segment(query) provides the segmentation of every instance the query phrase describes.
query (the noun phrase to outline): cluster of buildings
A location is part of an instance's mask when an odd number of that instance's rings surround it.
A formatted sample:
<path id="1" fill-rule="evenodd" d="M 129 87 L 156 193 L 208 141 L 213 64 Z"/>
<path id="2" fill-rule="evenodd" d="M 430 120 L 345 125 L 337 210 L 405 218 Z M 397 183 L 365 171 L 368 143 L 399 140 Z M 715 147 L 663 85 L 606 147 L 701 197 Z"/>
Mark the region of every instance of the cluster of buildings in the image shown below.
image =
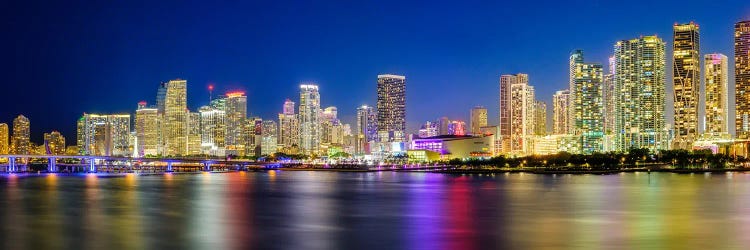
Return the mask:
<path id="1" fill-rule="evenodd" d="M 147 157 L 188 156 L 204 155 L 217 157 L 234 156 L 262 156 L 277 153 L 329 156 L 341 155 L 374 160 L 405 156 L 414 161 L 508 155 L 552 154 L 562 151 L 585 154 L 641 148 L 652 150 L 710 148 L 717 152 L 722 148 L 747 155 L 750 147 L 750 21 L 741 21 L 734 25 L 735 103 L 729 103 L 728 57 L 719 53 L 700 53 L 700 26 L 693 22 L 673 25 L 672 77 L 673 93 L 666 93 L 667 57 L 666 44 L 659 36 L 646 36 L 614 42 L 613 53 L 606 64 L 588 61 L 583 50 L 574 50 L 569 57 L 569 77 L 567 87 L 553 94 L 551 107 L 552 119 L 548 128 L 548 105 L 536 99 L 534 86 L 530 84 L 529 75 L 522 73 L 501 75 L 499 81 L 499 124 L 489 126 L 487 107 L 477 106 L 471 109 L 469 123 L 444 117 L 425 123 L 414 135 L 406 132 L 406 77 L 398 75 L 377 75 L 377 101 L 375 106 L 362 105 L 356 109 L 356 121 L 353 127 L 339 120 L 337 107 L 322 107 L 319 86 L 311 83 L 301 84 L 298 102 L 286 99 L 277 118 L 265 119 L 248 115 L 247 96 L 242 92 L 229 92 L 194 111 L 189 110 L 187 104 L 187 81 L 178 79 L 159 84 L 155 105 L 139 102 L 134 117 L 129 114 L 84 114 L 77 122 L 76 146 L 66 146 L 64 137 L 55 131 L 44 134 L 44 145 L 33 145 L 29 139 L 29 120 L 21 114 L 13 122 L 12 132 L 7 124 L 0 124 L 0 154 L 68 154 Z M 674 100 L 674 125 L 665 121 L 665 100 L 669 94 Z M 735 131 L 729 131 L 731 105 L 736 107 Z"/>

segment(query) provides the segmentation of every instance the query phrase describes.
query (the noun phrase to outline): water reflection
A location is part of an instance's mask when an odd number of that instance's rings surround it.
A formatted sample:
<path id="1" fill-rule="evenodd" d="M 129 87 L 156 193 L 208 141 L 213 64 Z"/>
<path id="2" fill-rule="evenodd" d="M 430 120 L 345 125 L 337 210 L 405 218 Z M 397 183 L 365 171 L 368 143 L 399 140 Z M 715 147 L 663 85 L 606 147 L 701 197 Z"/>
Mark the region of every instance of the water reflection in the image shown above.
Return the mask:
<path id="1" fill-rule="evenodd" d="M 547 175 L 517 174 L 456 176 L 424 173 L 353 173 L 274 171 L 218 174 L 175 174 L 110 178 L 95 175 L 73 176 L 47 175 L 36 177 L 0 176 L 0 246 L 4 249 L 245 249 L 252 248 L 275 249 L 477 249 L 481 248 L 562 249 L 678 249 L 693 248 L 716 249 L 741 249 L 750 244 L 750 173 L 684 175 L 663 173 L 648 173 L 607 175 Z"/>

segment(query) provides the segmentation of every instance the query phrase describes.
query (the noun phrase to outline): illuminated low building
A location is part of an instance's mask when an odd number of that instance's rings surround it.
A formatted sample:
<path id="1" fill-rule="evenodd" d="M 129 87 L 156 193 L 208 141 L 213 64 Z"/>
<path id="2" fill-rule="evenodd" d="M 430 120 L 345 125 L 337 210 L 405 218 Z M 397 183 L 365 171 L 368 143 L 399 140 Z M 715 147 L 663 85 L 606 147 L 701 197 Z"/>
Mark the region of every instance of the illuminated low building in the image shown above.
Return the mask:
<path id="1" fill-rule="evenodd" d="M 542 136 L 534 138 L 534 155 L 544 155 L 555 154 L 559 152 L 578 153 L 580 152 L 578 137 L 573 135 L 550 135 L 546 136 Z"/>
<path id="2" fill-rule="evenodd" d="M 417 138 L 412 140 L 411 145 L 411 150 L 426 150 L 438 153 L 442 159 L 464 158 L 487 157 L 492 157 L 494 150 L 494 136 L 465 136 L 445 135 L 426 138 Z"/>
<path id="3" fill-rule="evenodd" d="M 408 150 L 407 153 L 409 162 L 428 162 L 440 160 L 440 154 L 436 152 L 428 150 Z"/>

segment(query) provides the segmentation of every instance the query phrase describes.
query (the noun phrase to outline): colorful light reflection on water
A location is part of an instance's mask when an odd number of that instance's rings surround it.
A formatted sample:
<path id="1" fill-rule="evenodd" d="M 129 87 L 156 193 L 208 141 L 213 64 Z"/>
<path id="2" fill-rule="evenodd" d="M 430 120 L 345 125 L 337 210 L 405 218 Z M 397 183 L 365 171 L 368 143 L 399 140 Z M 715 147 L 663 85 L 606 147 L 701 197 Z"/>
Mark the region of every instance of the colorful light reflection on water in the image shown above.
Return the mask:
<path id="1" fill-rule="evenodd" d="M 113 179 L 94 174 L 74 176 L 46 175 L 37 177 L 6 175 L 0 177 L 0 246 L 4 249 L 46 249 L 53 248 L 98 249 L 190 248 L 195 249 L 490 249 L 516 248 L 591 249 L 609 248 L 630 249 L 742 248 L 750 244 L 750 173 L 692 175 L 658 173 L 650 174 L 584 175 L 543 175 L 523 174 L 458 176 L 423 173 L 352 173 L 289 171 L 272 172 L 176 174 L 148 176 L 127 175 Z"/>

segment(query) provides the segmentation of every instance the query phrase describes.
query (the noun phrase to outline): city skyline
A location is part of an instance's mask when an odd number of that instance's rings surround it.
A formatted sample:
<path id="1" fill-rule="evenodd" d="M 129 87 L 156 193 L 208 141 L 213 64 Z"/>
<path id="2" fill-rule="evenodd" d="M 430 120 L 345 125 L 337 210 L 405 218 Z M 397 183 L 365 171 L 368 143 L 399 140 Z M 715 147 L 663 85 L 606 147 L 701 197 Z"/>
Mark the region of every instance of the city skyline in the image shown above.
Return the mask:
<path id="1" fill-rule="evenodd" d="M 217 93 L 233 90 L 244 90 L 248 95 L 249 114 L 269 118 L 276 114 L 279 100 L 296 97 L 295 90 L 300 82 L 316 82 L 330 98 L 324 99 L 320 106 L 338 106 L 343 121 L 353 124 L 357 106 L 375 104 L 374 86 L 370 85 L 372 75 L 387 73 L 406 75 L 410 80 L 406 98 L 434 109 L 408 105 L 407 131 L 415 131 L 424 121 L 446 116 L 467 121 L 469 108 L 478 105 L 487 106 L 489 115 L 497 113 L 494 95 L 464 96 L 445 91 L 422 94 L 420 90 L 433 86 L 441 91 L 457 83 L 476 89 L 493 89 L 500 74 L 518 72 L 527 73 L 537 88 L 537 96 L 550 106 L 552 94 L 566 83 L 565 57 L 574 49 L 584 49 L 592 62 L 605 62 L 611 51 L 611 42 L 643 35 L 656 34 L 669 41 L 673 23 L 685 23 L 692 20 L 701 25 L 701 51 L 732 55 L 731 24 L 748 16 L 748 8 L 739 1 L 735 3 L 701 3 L 676 7 L 665 3 L 653 3 L 656 7 L 664 5 L 675 9 L 661 13 L 649 14 L 637 22 L 615 15 L 592 28 L 602 30 L 594 35 L 571 29 L 549 30 L 555 41 L 538 40 L 531 43 L 501 39 L 505 33 L 520 37 L 537 33 L 533 27 L 550 20 L 558 20 L 564 9 L 582 7 L 578 4 L 533 7 L 529 4 L 488 4 L 487 8 L 514 16 L 512 9 L 534 9 L 534 18 L 521 18 L 509 23 L 489 11 L 478 13 L 478 17 L 489 18 L 481 25 L 476 18 L 461 14 L 456 21 L 440 21 L 439 14 L 451 8 L 466 12 L 469 6 L 456 6 L 438 3 L 422 10 L 424 21 L 408 19 L 414 25 L 437 22 L 448 28 L 427 29 L 410 36 L 392 20 L 382 24 L 374 24 L 376 18 L 369 17 L 351 26 L 329 18 L 311 21 L 322 33 L 338 30 L 336 37 L 343 35 L 354 39 L 326 45 L 327 38 L 302 46 L 289 38 L 317 34 L 295 29 L 279 34 L 268 34 L 271 41 L 286 41 L 266 52 L 259 49 L 272 45 L 268 40 L 241 46 L 221 36 L 237 29 L 245 30 L 261 27 L 247 22 L 231 23 L 237 19 L 231 16 L 217 18 L 208 27 L 217 28 L 214 38 L 195 37 L 208 29 L 200 25 L 183 40 L 168 39 L 171 48 L 163 48 L 163 43 L 146 38 L 177 37 L 182 27 L 193 27 L 197 19 L 188 17 L 184 22 L 169 21 L 164 24 L 169 32 L 157 27 L 136 32 L 133 27 L 117 30 L 106 31 L 113 21 L 101 23 L 97 26 L 85 25 L 93 31 L 81 39 L 93 43 L 74 47 L 75 54 L 61 50 L 58 58 L 39 53 L 64 47 L 67 42 L 56 39 L 41 39 L 33 43 L 24 43 L 38 37 L 47 38 L 50 28 L 44 23 L 14 25 L 11 31 L 17 34 L 19 43 L 4 44 L 16 51 L 28 51 L 36 47 L 46 48 L 38 52 L 19 55 L 9 51 L 12 64 L 5 67 L 10 78 L 10 92 L 29 93 L 39 84 L 46 86 L 37 98 L 11 97 L 14 105 L 1 114 L 0 121 L 9 122 L 18 114 L 24 114 L 36 123 L 32 132 L 32 141 L 41 142 L 43 133 L 56 129 L 70 138 L 76 128 L 68 123 L 84 113 L 111 113 L 132 112 L 134 103 L 144 100 L 151 102 L 152 91 L 159 82 L 177 78 L 188 79 L 188 108 L 194 110 L 208 102 L 207 84 L 215 83 Z M 381 46 L 372 46 L 373 42 L 361 42 L 373 35 L 362 33 L 369 30 L 378 32 L 391 31 L 402 35 L 403 40 L 375 39 Z M 333 6 L 331 11 L 340 11 L 346 16 L 373 13 L 384 7 L 378 5 L 372 10 L 359 9 L 343 11 L 342 6 Z M 612 7 L 609 2 L 580 9 L 582 14 L 594 15 Z M 73 35 L 81 32 L 76 25 L 80 20 L 62 19 L 59 24 Z M 97 40 L 100 34 L 119 37 L 134 32 L 128 40 L 133 46 L 110 40 Z M 15 20 L 35 6 L 11 6 L 10 18 Z M 394 15 L 403 15 L 423 6 L 407 3 L 396 7 Z M 75 10 L 89 23 L 97 23 L 100 17 L 89 15 L 93 9 Z M 200 13 L 197 6 L 179 5 L 178 9 L 193 15 Z M 452 98 L 465 105 L 449 105 L 438 101 L 445 98 Z M 280 18 L 261 15 L 259 21 L 267 24 Z M 51 102 L 53 94 L 76 99 Z M 102 92 L 118 92 L 117 98 L 101 98 Z M 700 9 L 711 9 L 726 15 L 706 15 Z M 125 46 L 123 54 L 112 54 L 113 46 Z M 48 77 L 33 75 L 30 71 L 49 71 Z M 32 26 L 42 33 L 27 34 L 22 32 Z M 329 57 L 314 56 L 322 52 L 328 54 L 340 50 L 347 53 L 334 53 Z M 282 6 L 260 6 L 259 10 L 276 9 Z M 490 115 L 489 124 L 497 124 L 497 116 Z M 466 22 L 477 23 L 478 27 L 458 25 Z M 443 34 L 457 34 L 447 41 Z M 568 26 L 576 20 L 561 20 Z M 227 53 L 227 49 L 236 49 L 238 53 Z M 156 12 L 150 8 L 145 8 L 144 13 Z M 730 71 L 730 86 L 734 76 Z M 399 59 L 398 54 L 409 55 Z M 449 41 L 459 41 L 453 46 Z M 341 30 L 333 28 L 344 25 Z"/>

